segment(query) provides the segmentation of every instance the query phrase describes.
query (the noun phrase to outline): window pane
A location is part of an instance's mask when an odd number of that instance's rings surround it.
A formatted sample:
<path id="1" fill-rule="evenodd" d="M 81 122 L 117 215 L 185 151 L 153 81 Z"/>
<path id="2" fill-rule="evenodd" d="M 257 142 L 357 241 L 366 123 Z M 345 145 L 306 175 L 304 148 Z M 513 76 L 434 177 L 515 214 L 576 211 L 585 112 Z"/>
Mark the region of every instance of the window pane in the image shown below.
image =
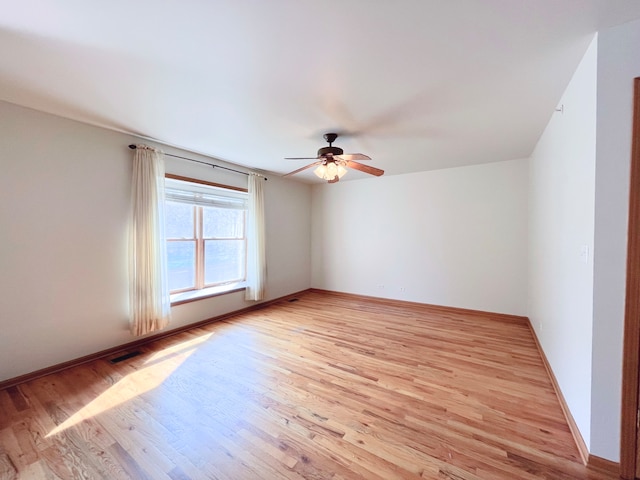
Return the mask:
<path id="1" fill-rule="evenodd" d="M 186 204 L 167 201 L 165 205 L 166 233 L 167 238 L 194 238 L 194 206 Z"/>
<path id="2" fill-rule="evenodd" d="M 244 280 L 245 274 L 245 240 L 207 240 L 205 243 L 205 285 L 228 282 L 238 280 Z"/>
<path id="3" fill-rule="evenodd" d="M 169 287 L 170 291 L 180 290 L 195 287 L 195 241 L 169 241 L 167 244 Z"/>
<path id="4" fill-rule="evenodd" d="M 244 210 L 227 209 L 211 207 L 204 207 L 204 213 L 203 218 L 204 228 L 203 233 L 205 238 L 244 238 Z"/>

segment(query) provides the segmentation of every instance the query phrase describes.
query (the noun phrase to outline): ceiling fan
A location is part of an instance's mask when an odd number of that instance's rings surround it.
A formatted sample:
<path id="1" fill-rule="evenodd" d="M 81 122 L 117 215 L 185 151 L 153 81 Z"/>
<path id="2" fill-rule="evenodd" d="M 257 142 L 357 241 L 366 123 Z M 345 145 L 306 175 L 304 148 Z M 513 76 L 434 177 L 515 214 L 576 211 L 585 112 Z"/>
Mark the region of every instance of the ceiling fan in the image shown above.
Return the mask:
<path id="1" fill-rule="evenodd" d="M 341 148 L 332 146 L 332 144 L 337 138 L 339 134 L 333 133 L 325 133 L 324 138 L 329 144 L 329 146 L 320 148 L 317 153 L 317 157 L 289 157 L 284 159 L 291 160 L 316 160 L 315 162 L 293 171 L 283 176 L 290 176 L 312 167 L 317 166 L 314 172 L 318 177 L 328 181 L 328 183 L 336 183 L 347 172 L 347 168 L 352 168 L 372 175 L 379 176 L 384 174 L 383 170 L 360 163 L 354 160 L 372 160 L 366 155 L 358 153 L 352 154 L 344 154 Z"/>

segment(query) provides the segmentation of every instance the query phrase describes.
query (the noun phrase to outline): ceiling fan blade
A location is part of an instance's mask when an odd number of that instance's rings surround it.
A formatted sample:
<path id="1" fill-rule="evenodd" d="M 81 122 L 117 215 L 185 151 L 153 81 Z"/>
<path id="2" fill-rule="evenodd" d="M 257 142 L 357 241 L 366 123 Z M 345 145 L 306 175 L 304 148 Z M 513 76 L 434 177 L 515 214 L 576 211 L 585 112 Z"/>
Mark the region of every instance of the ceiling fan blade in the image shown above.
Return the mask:
<path id="1" fill-rule="evenodd" d="M 356 153 L 352 154 L 342 154 L 334 158 L 339 158 L 345 160 L 345 161 L 362 160 L 370 160 L 372 159 L 368 156 L 360 153 Z"/>
<path id="2" fill-rule="evenodd" d="M 295 174 L 317 165 L 319 165 L 324 162 L 321 160 L 319 161 L 318 161 L 300 168 L 284 175 L 284 177 L 287 177 Z"/>
<path id="3" fill-rule="evenodd" d="M 316 160 L 320 158 L 321 157 L 286 157 L 283 159 L 290 160 Z"/>
<path id="4" fill-rule="evenodd" d="M 346 165 L 347 167 L 351 168 L 373 175 L 378 176 L 382 176 L 384 173 L 384 171 L 380 169 L 366 165 L 353 161 L 348 161 Z"/>

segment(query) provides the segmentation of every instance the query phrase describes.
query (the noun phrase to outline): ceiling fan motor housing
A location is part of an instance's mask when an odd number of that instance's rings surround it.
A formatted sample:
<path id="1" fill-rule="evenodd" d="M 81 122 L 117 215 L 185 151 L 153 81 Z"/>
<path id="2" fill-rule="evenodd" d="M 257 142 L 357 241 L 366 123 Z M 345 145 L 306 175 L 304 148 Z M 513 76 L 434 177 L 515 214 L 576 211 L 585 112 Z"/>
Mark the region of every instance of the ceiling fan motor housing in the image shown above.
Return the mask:
<path id="1" fill-rule="evenodd" d="M 328 146 L 327 147 L 323 147 L 318 150 L 318 157 L 335 156 L 342 155 L 344 150 L 338 147 Z"/>

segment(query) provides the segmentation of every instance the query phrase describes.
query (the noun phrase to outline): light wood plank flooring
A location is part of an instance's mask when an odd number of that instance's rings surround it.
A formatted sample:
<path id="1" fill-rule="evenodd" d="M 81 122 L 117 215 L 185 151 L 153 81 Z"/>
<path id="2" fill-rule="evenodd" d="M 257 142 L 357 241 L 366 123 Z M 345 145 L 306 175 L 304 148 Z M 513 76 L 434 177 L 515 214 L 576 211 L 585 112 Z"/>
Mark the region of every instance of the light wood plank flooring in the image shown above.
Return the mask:
<path id="1" fill-rule="evenodd" d="M 114 365 L 103 359 L 0 391 L 0 479 L 294 479 L 373 480 L 410 479 L 490 480 L 577 479 L 603 480 L 612 478 L 583 466 L 529 330 L 524 323 L 469 314 L 443 313 L 424 307 L 364 300 L 310 291 L 294 302 L 284 302 L 171 337 L 143 347 L 143 354 Z"/>

